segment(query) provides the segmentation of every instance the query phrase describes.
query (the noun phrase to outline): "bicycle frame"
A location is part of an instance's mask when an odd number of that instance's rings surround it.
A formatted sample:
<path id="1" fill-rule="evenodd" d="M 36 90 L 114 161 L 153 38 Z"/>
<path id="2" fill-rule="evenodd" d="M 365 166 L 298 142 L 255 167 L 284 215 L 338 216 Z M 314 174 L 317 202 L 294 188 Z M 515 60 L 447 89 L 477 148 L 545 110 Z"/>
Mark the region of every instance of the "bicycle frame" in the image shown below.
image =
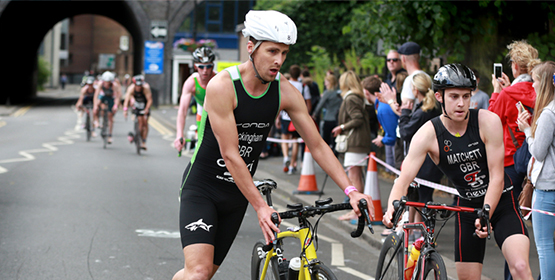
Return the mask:
<path id="1" fill-rule="evenodd" d="M 316 250 L 312 241 L 312 236 L 309 228 L 304 227 L 297 230 L 291 230 L 283 231 L 277 234 L 278 241 L 284 238 L 290 237 L 298 239 L 302 248 L 303 256 L 301 256 L 301 268 L 299 272 L 298 280 L 307 280 L 311 279 L 311 272 L 309 269 L 312 264 L 318 263 Z M 261 275 L 260 279 L 265 279 L 266 274 L 269 266 L 270 261 L 273 257 L 277 257 L 278 264 L 282 262 L 282 257 L 273 247 L 267 254 Z M 277 245 L 276 248 L 281 250 L 281 245 Z M 309 243 L 308 247 L 306 243 Z"/>
<path id="2" fill-rule="evenodd" d="M 424 203 L 406 201 L 406 197 L 403 197 L 401 207 L 411 206 L 421 208 L 418 212 L 424 217 L 422 222 L 411 223 L 405 222 L 403 226 L 403 276 L 408 268 L 408 259 L 410 254 L 409 249 L 409 237 L 412 230 L 420 230 L 424 238 L 422 248 L 410 279 L 423 279 L 425 271 L 426 258 L 436 251 L 435 246 L 435 241 L 436 235 L 435 231 L 436 221 L 436 215 L 442 213 L 450 213 L 447 211 L 459 212 L 477 213 L 479 217 L 485 218 L 488 229 L 488 239 L 490 230 L 489 221 L 489 209 L 489 205 L 482 210 L 473 208 L 458 206 L 450 206 L 442 204 Z M 388 261 L 385 271 L 389 269 L 391 263 L 396 257 L 400 250 L 401 243 L 399 242 L 395 248 L 393 256 Z M 398 220 L 399 216 L 395 216 L 394 221 Z M 398 205 L 394 204 L 397 213 Z M 403 211 L 399 211 L 397 215 L 401 215 Z M 453 216 L 444 218 L 449 219 Z"/>

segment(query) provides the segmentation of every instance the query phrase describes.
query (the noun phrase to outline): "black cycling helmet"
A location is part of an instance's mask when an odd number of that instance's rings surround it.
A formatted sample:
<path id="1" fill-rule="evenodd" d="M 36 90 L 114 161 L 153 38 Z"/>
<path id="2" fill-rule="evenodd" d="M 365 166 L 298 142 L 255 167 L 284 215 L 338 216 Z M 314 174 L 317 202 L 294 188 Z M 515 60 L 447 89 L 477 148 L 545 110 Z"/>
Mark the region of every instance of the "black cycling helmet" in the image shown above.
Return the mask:
<path id="1" fill-rule="evenodd" d="M 473 92 L 476 88 L 476 78 L 472 70 L 468 67 L 462 64 L 458 63 L 453 63 L 442 66 L 435 75 L 433 81 L 433 90 L 436 92 L 443 90 L 447 88 L 470 88 Z"/>
<path id="2" fill-rule="evenodd" d="M 133 77 L 133 83 L 138 86 L 142 86 L 144 83 L 144 76 L 142 75 L 137 75 Z"/>
<path id="3" fill-rule="evenodd" d="M 215 55 L 211 49 L 207 47 L 199 47 L 201 48 L 197 48 L 192 54 L 194 63 L 210 63 L 214 61 L 215 59 Z"/>
<path id="4" fill-rule="evenodd" d="M 450 88 L 467 88 L 473 91 L 476 89 L 476 78 L 474 72 L 468 67 L 462 64 L 458 63 L 443 65 L 434 76 L 433 83 L 433 91 L 438 92 L 441 90 L 442 99 L 443 97 L 444 99 L 445 89 Z M 450 116 L 446 113 L 444 100 L 441 104 L 443 111 L 444 116 L 450 119 Z M 468 113 L 465 118 L 468 118 Z"/>

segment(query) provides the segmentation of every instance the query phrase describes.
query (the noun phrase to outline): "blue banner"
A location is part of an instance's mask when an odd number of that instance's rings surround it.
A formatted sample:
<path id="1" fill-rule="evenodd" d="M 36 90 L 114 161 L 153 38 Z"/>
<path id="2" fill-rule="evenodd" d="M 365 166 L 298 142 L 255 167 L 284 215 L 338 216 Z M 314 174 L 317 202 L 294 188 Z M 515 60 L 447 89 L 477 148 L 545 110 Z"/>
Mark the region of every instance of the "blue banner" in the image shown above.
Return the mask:
<path id="1" fill-rule="evenodd" d="M 164 43 L 157 41 L 145 41 L 145 53 L 144 70 L 145 74 L 163 74 L 164 54 Z"/>

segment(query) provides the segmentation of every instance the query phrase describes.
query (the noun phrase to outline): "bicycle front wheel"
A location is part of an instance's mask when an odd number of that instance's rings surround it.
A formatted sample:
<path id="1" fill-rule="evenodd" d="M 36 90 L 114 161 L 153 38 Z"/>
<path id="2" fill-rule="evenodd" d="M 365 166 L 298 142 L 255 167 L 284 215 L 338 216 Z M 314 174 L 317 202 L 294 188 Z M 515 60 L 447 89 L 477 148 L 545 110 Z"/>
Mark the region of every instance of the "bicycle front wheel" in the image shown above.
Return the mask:
<path id="1" fill-rule="evenodd" d="M 252 252 L 251 261 L 251 280 L 261 280 L 265 279 L 272 280 L 279 280 L 279 274 L 278 263 L 276 257 L 271 258 L 268 264 L 266 272 L 265 278 L 261 278 L 261 274 L 262 274 L 268 253 L 263 250 L 264 242 L 258 241 L 255 245 Z"/>
<path id="2" fill-rule="evenodd" d="M 142 141 L 141 134 L 138 120 L 136 118 L 134 126 L 135 133 L 135 137 L 134 141 L 136 146 L 136 151 L 139 156 L 141 152 L 141 149 Z"/>
<path id="3" fill-rule="evenodd" d="M 317 264 L 312 267 L 311 279 L 316 280 L 337 280 L 337 278 L 331 270 L 331 269 L 323 264 Z"/>
<path id="4" fill-rule="evenodd" d="M 90 114 L 87 110 L 86 113 L 86 122 L 85 122 L 87 141 L 90 141 L 91 136 L 92 132 L 91 126 L 90 115 Z"/>
<path id="5" fill-rule="evenodd" d="M 382 246 L 379 257 L 378 262 L 375 279 L 394 280 L 403 279 L 403 252 L 402 254 L 403 246 L 403 239 L 395 233 L 392 233 L 388 236 L 387 236 Z"/>
<path id="6" fill-rule="evenodd" d="M 447 274 L 445 264 L 440 254 L 436 252 L 432 252 L 421 260 L 425 260 L 424 267 L 424 271 L 423 278 L 420 274 L 416 279 L 425 280 L 447 280 Z"/>

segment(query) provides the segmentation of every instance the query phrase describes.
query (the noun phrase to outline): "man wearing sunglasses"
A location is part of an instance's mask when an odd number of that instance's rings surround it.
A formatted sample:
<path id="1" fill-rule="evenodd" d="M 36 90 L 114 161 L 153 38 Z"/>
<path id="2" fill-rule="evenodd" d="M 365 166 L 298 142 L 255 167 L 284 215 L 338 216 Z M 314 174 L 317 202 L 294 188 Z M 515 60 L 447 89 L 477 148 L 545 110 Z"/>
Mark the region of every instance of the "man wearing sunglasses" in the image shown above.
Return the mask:
<path id="1" fill-rule="evenodd" d="M 216 74 L 214 70 L 215 53 L 209 48 L 203 47 L 198 48 L 192 53 L 195 72 L 185 81 L 182 89 L 176 123 L 176 138 L 174 141 L 174 146 L 178 151 L 182 150 L 184 144 L 180 139 L 184 139 L 183 134 L 187 112 L 192 97 L 194 97 L 197 104 L 197 128 L 200 123 L 204 102 L 206 87 L 208 83 Z"/>
<path id="2" fill-rule="evenodd" d="M 389 71 L 389 72 L 386 77 L 385 82 L 386 83 L 392 88 L 396 88 L 396 78 L 397 74 L 402 72 L 406 72 L 406 71 L 402 66 L 400 56 L 397 50 L 392 49 L 388 52 L 386 60 L 387 67 Z M 397 92 L 401 92 L 398 89 Z M 398 103 L 400 104 L 400 99 Z"/>

